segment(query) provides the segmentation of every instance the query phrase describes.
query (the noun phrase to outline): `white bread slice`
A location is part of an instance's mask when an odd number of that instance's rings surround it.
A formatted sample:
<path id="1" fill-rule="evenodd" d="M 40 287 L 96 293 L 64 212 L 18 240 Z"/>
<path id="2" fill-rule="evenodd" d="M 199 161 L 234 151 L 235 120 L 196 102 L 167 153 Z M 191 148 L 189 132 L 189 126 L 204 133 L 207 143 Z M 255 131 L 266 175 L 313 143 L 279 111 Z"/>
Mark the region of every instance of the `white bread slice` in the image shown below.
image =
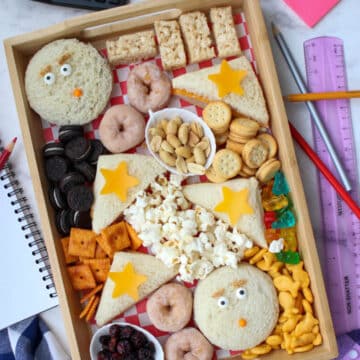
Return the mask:
<path id="1" fill-rule="evenodd" d="M 178 270 L 174 267 L 170 268 L 163 264 L 163 262 L 151 255 L 135 252 L 117 252 L 114 256 L 113 262 L 111 266 L 110 272 L 118 272 L 123 270 L 128 263 L 132 263 L 135 272 L 143 275 L 147 277 L 146 281 L 138 287 L 139 302 L 162 285 L 166 283 L 176 276 Z M 108 278 L 105 283 L 95 318 L 97 325 L 101 326 L 108 322 L 125 311 L 136 303 L 132 298 L 126 294 L 115 298 L 111 297 L 114 289 L 114 282 Z"/>
<path id="2" fill-rule="evenodd" d="M 222 187 L 226 186 L 236 191 L 238 191 L 248 187 L 249 193 L 248 201 L 250 206 L 254 209 L 254 213 L 242 215 L 237 222 L 236 227 L 241 233 L 245 234 L 259 246 L 267 248 L 267 244 L 264 233 L 263 211 L 258 183 L 256 179 L 252 177 L 249 179 L 237 179 L 218 184 L 212 183 L 202 183 L 184 186 L 183 191 L 186 198 L 191 202 L 197 205 L 202 206 L 211 211 L 219 218 L 228 223 L 230 223 L 228 214 L 221 212 L 213 211 L 217 204 L 223 200 Z"/>
<path id="3" fill-rule="evenodd" d="M 259 122 L 264 127 L 268 127 L 269 118 L 263 93 L 258 80 L 249 62 L 245 56 L 241 56 L 228 62 L 231 68 L 238 70 L 242 69 L 247 71 L 247 75 L 241 83 L 241 87 L 245 90 L 243 96 L 233 93 L 228 94 L 223 99 L 219 98 L 217 87 L 212 81 L 207 78 L 209 74 L 219 73 L 220 65 L 213 66 L 179 76 L 172 80 L 173 93 L 182 97 L 191 102 L 195 100 L 195 104 L 204 106 L 211 101 L 221 100 L 225 102 L 231 107 L 235 114 L 242 115 L 253 119 Z"/>
<path id="4" fill-rule="evenodd" d="M 144 155 L 132 154 L 118 154 L 114 155 L 103 155 L 98 158 L 97 171 L 94 186 L 94 202 L 92 211 L 92 228 L 97 234 L 105 227 L 109 225 L 113 222 L 120 216 L 124 209 L 128 207 L 134 200 L 138 192 L 147 188 L 150 183 L 154 181 L 156 177 L 162 174 L 166 171 L 153 157 Z M 116 169 L 121 161 L 126 161 L 128 165 L 128 174 L 141 180 L 139 184 L 129 189 L 126 201 L 122 202 L 116 194 L 110 194 L 102 195 L 100 192 L 105 184 L 105 180 L 99 169 L 103 168 L 108 169 Z"/>

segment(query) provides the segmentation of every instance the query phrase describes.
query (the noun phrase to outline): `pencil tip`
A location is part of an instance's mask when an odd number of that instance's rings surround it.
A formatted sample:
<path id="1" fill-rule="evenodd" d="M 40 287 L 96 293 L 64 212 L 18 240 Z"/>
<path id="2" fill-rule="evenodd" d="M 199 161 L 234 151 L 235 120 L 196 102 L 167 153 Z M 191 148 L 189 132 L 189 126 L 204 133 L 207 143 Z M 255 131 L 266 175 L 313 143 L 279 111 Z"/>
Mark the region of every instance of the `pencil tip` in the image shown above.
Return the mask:
<path id="1" fill-rule="evenodd" d="M 16 143 L 17 139 L 17 137 L 14 137 L 12 141 L 14 143 Z"/>
<path id="2" fill-rule="evenodd" d="M 272 22 L 271 24 L 272 30 L 273 35 L 276 36 L 280 32 L 276 25 Z"/>

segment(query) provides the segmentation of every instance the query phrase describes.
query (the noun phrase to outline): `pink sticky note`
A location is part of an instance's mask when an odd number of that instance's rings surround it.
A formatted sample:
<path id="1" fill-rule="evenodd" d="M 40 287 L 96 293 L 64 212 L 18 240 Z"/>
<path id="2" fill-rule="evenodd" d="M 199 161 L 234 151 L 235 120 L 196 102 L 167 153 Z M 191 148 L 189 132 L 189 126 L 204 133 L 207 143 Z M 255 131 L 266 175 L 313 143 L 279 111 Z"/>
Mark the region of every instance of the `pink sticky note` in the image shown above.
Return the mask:
<path id="1" fill-rule="evenodd" d="M 321 18 L 325 16 L 340 0 L 284 0 L 287 5 L 295 11 L 298 15 L 308 26 L 312 27 L 319 22 Z"/>

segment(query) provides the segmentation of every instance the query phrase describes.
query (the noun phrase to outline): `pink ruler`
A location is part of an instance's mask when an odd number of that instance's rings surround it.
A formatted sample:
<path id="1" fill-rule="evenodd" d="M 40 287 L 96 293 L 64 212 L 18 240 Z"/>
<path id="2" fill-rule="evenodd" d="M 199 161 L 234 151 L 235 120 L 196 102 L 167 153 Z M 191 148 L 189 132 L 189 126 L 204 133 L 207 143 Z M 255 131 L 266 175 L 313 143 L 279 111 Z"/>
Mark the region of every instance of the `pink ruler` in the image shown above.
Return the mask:
<path id="1" fill-rule="evenodd" d="M 338 195 L 324 177 L 319 174 L 319 190 L 322 212 L 324 245 L 323 268 L 329 300 L 335 328 L 337 335 L 360 328 L 360 222 Z M 347 90 L 346 68 L 344 58 L 343 40 L 332 37 L 318 37 L 304 42 L 305 60 L 309 91 L 315 92 Z M 359 186 L 356 165 L 356 155 L 354 146 L 351 113 L 349 100 L 328 100 L 315 102 L 317 109 L 321 117 L 351 181 L 352 187 L 351 196 L 359 205 Z M 323 142 L 315 127 L 313 127 L 313 132 L 315 151 L 333 173 L 337 174 Z"/>

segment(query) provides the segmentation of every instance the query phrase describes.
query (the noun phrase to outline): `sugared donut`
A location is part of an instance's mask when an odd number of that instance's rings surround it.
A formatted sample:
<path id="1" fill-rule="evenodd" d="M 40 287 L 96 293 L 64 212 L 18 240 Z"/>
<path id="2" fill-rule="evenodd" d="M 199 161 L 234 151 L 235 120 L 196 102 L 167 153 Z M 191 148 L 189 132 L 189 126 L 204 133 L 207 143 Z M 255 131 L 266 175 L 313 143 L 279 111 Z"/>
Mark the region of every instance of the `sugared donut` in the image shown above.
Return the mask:
<path id="1" fill-rule="evenodd" d="M 192 294 L 190 290 L 184 286 L 176 283 L 170 283 L 162 286 L 147 300 L 147 313 L 154 326 L 160 330 L 170 332 L 175 332 L 183 328 L 190 320 L 192 312 L 192 304 L 193 306 Z"/>
<path id="2" fill-rule="evenodd" d="M 121 153 L 135 146 L 144 140 L 145 134 L 145 121 L 143 116 L 135 109 L 131 106 L 127 105 L 115 105 L 106 111 L 100 124 L 99 133 L 100 138 L 104 146 L 112 153 Z"/>
<path id="3" fill-rule="evenodd" d="M 150 110 L 155 111 L 162 109 L 168 104 L 171 94 L 171 81 L 165 72 L 160 70 L 155 64 L 148 62 L 134 67 L 130 73 L 127 82 L 127 93 L 130 104 L 142 113 L 146 113 Z"/>
<path id="4" fill-rule="evenodd" d="M 189 327 L 182 330 L 170 336 L 165 344 L 165 358 L 168 360 L 182 360 L 186 359 L 197 360 L 211 360 L 213 355 L 213 347 L 208 341 L 197 329 Z"/>

